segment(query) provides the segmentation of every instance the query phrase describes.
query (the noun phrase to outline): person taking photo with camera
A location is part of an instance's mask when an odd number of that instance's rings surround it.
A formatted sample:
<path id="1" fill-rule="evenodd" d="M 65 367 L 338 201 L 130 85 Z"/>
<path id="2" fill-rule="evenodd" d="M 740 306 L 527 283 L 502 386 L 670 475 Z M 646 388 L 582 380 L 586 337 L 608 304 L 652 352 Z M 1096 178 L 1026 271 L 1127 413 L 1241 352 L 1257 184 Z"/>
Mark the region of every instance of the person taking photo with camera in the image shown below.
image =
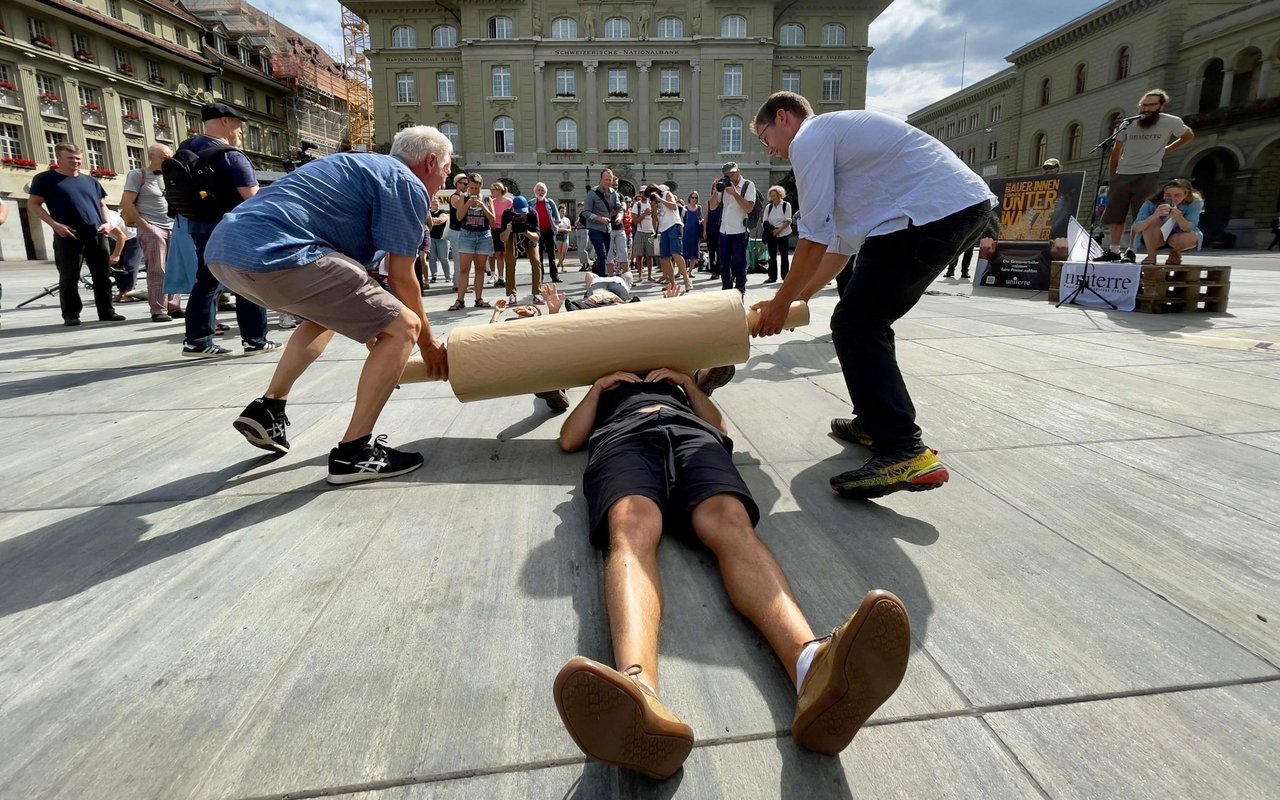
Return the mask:
<path id="1" fill-rule="evenodd" d="M 518 195 L 513 198 L 511 207 L 504 212 L 500 221 L 500 236 L 504 246 L 505 258 L 505 286 L 510 304 L 516 302 L 518 298 L 516 275 L 516 262 L 521 248 L 528 256 L 531 267 L 533 302 L 540 305 L 544 303 L 541 296 L 542 266 L 539 256 L 540 233 L 537 221 L 530 213 L 530 204 L 525 197 Z"/>

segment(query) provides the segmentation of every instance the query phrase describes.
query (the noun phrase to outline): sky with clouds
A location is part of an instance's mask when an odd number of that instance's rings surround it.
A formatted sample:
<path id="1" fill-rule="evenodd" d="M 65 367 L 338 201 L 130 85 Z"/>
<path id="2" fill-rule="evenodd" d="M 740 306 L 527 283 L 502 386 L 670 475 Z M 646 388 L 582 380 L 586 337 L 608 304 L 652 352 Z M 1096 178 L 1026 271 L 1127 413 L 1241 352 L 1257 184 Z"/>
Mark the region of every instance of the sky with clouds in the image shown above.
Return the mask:
<path id="1" fill-rule="evenodd" d="M 869 40 L 875 51 L 870 60 L 866 106 L 902 117 L 961 88 L 962 62 L 964 85 L 969 85 L 1008 66 L 1005 57 L 1015 49 L 1102 3 L 1070 0 L 896 0 L 870 27 Z M 250 0 L 256 6 L 336 54 L 341 54 L 340 6 L 336 0 Z"/>

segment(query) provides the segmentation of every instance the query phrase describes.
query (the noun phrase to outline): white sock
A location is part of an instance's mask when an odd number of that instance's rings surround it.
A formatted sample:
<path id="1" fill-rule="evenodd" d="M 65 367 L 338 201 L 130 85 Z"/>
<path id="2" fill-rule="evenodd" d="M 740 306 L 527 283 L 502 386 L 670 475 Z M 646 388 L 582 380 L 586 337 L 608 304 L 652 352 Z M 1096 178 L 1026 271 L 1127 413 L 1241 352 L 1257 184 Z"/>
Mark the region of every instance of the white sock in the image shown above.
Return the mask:
<path id="1" fill-rule="evenodd" d="M 799 695 L 819 645 L 819 642 L 814 641 L 807 644 L 803 649 L 797 661 L 797 695 Z"/>

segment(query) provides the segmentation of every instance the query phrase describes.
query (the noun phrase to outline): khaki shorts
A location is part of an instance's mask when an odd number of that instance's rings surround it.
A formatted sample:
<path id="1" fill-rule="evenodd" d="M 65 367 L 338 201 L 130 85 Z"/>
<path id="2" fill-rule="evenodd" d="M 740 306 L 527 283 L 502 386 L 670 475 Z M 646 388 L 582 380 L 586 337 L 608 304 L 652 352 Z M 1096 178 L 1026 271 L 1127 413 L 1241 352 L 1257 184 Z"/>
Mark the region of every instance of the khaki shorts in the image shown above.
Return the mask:
<path id="1" fill-rule="evenodd" d="M 1158 181 L 1158 173 L 1129 175 L 1117 174 L 1111 178 L 1107 198 L 1107 205 L 1102 218 L 1104 224 L 1124 224 L 1128 215 L 1136 216 L 1143 203 L 1155 194 Z"/>
<path id="2" fill-rule="evenodd" d="M 395 296 L 381 288 L 362 265 L 347 257 L 335 252 L 304 266 L 268 272 L 252 272 L 224 264 L 210 263 L 209 270 L 226 288 L 264 307 L 299 316 L 361 343 L 372 341 L 401 314 L 404 306 Z"/>
<path id="3" fill-rule="evenodd" d="M 633 236 L 633 248 L 635 257 L 653 257 L 655 254 L 655 234 L 643 232 L 636 230 Z"/>

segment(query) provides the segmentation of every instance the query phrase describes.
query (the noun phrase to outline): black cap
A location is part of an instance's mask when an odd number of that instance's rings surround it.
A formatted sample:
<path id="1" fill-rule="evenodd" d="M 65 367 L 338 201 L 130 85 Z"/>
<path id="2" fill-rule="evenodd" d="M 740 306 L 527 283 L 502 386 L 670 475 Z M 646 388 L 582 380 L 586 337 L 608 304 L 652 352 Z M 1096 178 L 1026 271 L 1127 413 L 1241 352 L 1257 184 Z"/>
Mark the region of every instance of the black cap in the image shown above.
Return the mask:
<path id="1" fill-rule="evenodd" d="M 201 117 L 203 121 L 208 121 L 228 117 L 233 117 L 243 121 L 247 121 L 247 117 L 237 110 L 227 104 L 216 102 L 203 105 L 201 111 Z"/>

